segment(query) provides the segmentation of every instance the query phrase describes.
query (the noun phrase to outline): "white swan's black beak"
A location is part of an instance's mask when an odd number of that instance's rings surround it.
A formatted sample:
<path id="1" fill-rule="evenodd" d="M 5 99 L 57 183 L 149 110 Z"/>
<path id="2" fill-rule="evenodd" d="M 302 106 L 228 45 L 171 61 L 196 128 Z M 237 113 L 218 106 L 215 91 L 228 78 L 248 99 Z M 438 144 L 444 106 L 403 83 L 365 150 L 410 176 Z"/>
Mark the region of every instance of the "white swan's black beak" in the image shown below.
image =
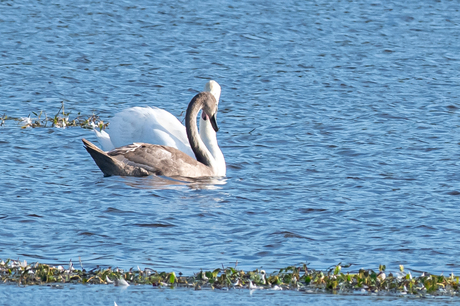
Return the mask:
<path id="1" fill-rule="evenodd" d="M 216 131 L 214 132 L 218 132 L 219 129 L 217 123 L 216 118 L 216 114 L 215 114 L 211 117 L 210 116 L 210 121 L 212 128 Z"/>

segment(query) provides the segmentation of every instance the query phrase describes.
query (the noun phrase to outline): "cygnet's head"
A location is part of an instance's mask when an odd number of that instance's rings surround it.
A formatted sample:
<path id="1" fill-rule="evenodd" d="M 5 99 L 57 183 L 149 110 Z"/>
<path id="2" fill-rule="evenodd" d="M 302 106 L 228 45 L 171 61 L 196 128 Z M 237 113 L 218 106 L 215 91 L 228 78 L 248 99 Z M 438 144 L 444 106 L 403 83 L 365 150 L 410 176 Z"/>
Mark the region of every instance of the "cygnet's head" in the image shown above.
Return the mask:
<path id="1" fill-rule="evenodd" d="M 204 92 L 205 91 L 210 92 L 215 98 L 217 102 L 218 105 L 221 93 L 221 87 L 216 81 L 212 80 L 211 80 L 205 84 Z"/>
<path id="2" fill-rule="evenodd" d="M 206 121 L 208 117 L 209 118 L 211 125 L 215 132 L 217 132 L 218 128 L 216 120 L 217 111 L 218 109 L 217 102 L 214 95 L 211 93 L 206 92 L 202 92 L 195 96 L 195 98 L 203 99 L 202 110 L 202 118 Z"/>

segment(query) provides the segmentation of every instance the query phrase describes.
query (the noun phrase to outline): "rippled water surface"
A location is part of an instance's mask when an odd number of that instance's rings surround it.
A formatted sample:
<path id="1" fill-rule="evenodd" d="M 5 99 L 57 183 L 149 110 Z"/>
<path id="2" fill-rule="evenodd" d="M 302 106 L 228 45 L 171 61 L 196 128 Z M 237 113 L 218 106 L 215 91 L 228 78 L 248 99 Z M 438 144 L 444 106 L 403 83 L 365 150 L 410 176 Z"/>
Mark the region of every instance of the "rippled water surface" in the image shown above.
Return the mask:
<path id="1" fill-rule="evenodd" d="M 203 290 L 199 291 L 184 289 L 185 290 L 153 289 L 149 286 L 132 286 L 125 289 L 111 286 L 88 286 L 80 285 L 76 286 L 66 285 L 62 289 L 57 289 L 46 286 L 35 286 L 25 287 L 9 286 L 7 290 L 0 290 L 1 304 L 6 300 L 6 305 L 27 305 L 40 303 L 39 298 L 46 295 L 47 305 L 73 304 L 84 305 L 114 305 L 114 299 L 118 305 L 205 305 L 288 305 L 315 304 L 322 305 L 359 304 L 363 305 L 377 302 L 380 305 L 420 305 L 422 300 L 423 305 L 448 305 L 457 301 L 454 297 L 439 297 L 431 299 L 407 298 L 392 296 L 353 296 L 325 294 L 321 295 L 290 291 L 282 291 L 240 290 L 236 289 L 228 291 L 222 290 Z"/>
<path id="2" fill-rule="evenodd" d="M 376 269 L 380 263 L 394 270 L 402 263 L 407 268 L 447 274 L 453 271 L 459 273 L 460 213 L 458 207 L 460 191 L 459 157 L 460 7 L 457 1 L 407 1 L 367 2 L 336 1 L 238 2 L 214 1 L 81 1 L 0 1 L 0 113 L 16 119 L 42 110 L 53 117 L 63 102 L 71 117 L 96 113 L 106 122 L 121 109 L 133 106 L 159 106 L 179 117 L 195 93 L 211 78 L 222 85 L 218 139 L 227 162 L 227 178 L 219 184 L 173 182 L 163 178 L 104 177 L 85 150 L 80 139 L 96 140 L 91 131 L 80 128 L 22 128 L 19 121 L 7 120 L 0 128 L 0 258 L 17 258 L 60 265 L 80 257 L 84 265 L 130 267 L 140 265 L 188 273 L 235 264 L 244 269 L 264 268 L 269 270 L 303 262 L 322 269 L 343 261 L 355 266 Z"/>

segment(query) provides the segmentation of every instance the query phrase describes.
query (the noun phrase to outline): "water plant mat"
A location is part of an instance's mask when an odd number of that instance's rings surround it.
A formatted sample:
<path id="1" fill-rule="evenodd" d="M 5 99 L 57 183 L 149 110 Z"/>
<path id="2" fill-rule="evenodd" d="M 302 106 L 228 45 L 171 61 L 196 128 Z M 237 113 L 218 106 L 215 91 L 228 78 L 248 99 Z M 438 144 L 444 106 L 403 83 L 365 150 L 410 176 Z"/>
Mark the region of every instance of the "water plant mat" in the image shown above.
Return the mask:
<path id="1" fill-rule="evenodd" d="M 459 277 L 452 274 L 448 276 L 425 273 L 416 276 L 404 271 L 404 267 L 400 265 L 398 273 L 385 273 L 386 266 L 381 265 L 378 271 L 361 269 L 355 272 L 343 273 L 341 264 L 324 271 L 307 268 L 306 264 L 299 266 L 291 266 L 269 273 L 259 269 L 248 271 L 239 270 L 235 267 L 224 267 L 206 271 L 202 270 L 193 275 L 187 276 L 173 272 L 162 272 L 149 268 L 140 269 L 139 267 L 127 270 L 107 268 L 96 268 L 89 270 L 75 268 L 71 260 L 66 270 L 63 266 L 53 266 L 36 262 L 31 264 L 17 260 L 0 261 L 0 276 L 3 283 L 13 283 L 23 286 L 52 284 L 58 286 L 65 283 L 82 284 L 108 284 L 118 286 L 141 285 L 148 285 L 158 287 L 201 289 L 244 289 L 295 290 L 320 293 L 324 292 L 344 294 L 414 295 L 422 297 L 435 296 L 456 296 L 459 292 Z"/>

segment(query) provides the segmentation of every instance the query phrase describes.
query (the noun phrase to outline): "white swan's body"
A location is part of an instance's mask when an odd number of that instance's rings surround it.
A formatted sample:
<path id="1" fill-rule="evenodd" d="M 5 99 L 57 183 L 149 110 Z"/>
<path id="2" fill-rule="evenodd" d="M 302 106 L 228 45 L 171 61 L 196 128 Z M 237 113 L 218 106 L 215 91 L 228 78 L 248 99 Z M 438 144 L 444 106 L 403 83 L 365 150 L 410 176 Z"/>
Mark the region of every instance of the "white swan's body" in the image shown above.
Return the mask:
<path id="1" fill-rule="evenodd" d="M 170 113 L 162 109 L 154 107 L 133 107 L 117 113 L 111 120 L 107 132 L 94 130 L 100 144 L 105 151 L 109 151 L 119 147 L 139 142 L 166 146 L 176 148 L 195 159 L 197 159 L 190 146 L 186 133 L 186 129 L 176 117 Z M 199 130 L 200 136 L 203 142 L 208 149 L 213 158 L 212 163 L 217 172 L 217 176 L 226 176 L 226 163 L 217 141 L 216 133 L 212 127 L 209 120 L 206 116 L 200 116 L 200 126 Z M 212 80 L 205 85 L 205 91 L 210 92 L 215 98 L 218 104 L 221 91 L 220 85 L 216 82 Z"/>

